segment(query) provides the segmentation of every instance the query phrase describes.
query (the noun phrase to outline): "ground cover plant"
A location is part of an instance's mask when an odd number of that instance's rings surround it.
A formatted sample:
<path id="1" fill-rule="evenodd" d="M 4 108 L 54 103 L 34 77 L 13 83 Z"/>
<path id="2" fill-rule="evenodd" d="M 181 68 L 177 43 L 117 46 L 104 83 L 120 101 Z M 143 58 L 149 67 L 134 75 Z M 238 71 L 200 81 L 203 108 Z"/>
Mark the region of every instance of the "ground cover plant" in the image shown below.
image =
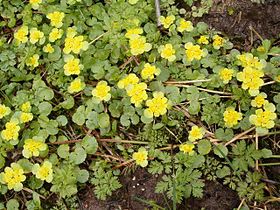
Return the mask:
<path id="1" fill-rule="evenodd" d="M 212 1 L 184 1 L 163 0 L 159 2 L 151 0 L 110 0 L 104 1 L 82 0 L 31 0 L 27 1 L 13 0 L 1 0 L 0 4 L 1 18 L 0 59 L 1 63 L 0 110 L 1 129 L 0 134 L 0 209 L 80 209 L 78 193 L 90 189 L 100 201 L 108 199 L 116 191 L 123 187 L 120 179 L 140 168 L 154 177 L 158 177 L 154 192 L 163 196 L 164 202 L 158 203 L 139 196 L 134 198 L 149 208 L 158 209 L 184 209 L 187 198 L 202 198 L 207 181 L 216 181 L 236 192 L 240 199 L 235 209 L 245 209 L 260 207 L 279 201 L 279 179 L 267 176 L 265 167 L 279 164 L 279 147 L 280 79 L 280 48 L 276 41 L 260 38 L 261 42 L 249 51 L 237 49 L 225 35 L 209 27 L 206 23 L 192 20 L 210 11 Z M 187 5 L 191 9 L 181 8 L 181 4 Z M 88 209 L 99 209 L 96 205 Z M 273 142 L 267 139 L 274 136 Z"/>

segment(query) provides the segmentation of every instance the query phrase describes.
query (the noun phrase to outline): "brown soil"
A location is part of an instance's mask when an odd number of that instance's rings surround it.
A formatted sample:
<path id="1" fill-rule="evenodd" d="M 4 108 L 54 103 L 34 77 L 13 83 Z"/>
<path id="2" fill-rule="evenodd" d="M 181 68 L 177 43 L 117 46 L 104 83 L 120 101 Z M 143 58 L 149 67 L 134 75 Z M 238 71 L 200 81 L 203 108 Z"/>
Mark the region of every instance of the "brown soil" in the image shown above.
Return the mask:
<path id="1" fill-rule="evenodd" d="M 205 22 L 217 30 L 222 32 L 229 37 L 232 42 L 234 43 L 236 48 L 248 50 L 252 47 L 253 43 L 260 40 L 261 38 L 274 39 L 280 38 L 280 1 L 266 0 L 266 4 L 259 4 L 253 3 L 249 0 L 214 0 L 214 4 L 209 14 L 203 16 L 200 20 L 201 21 Z"/>
<path id="2" fill-rule="evenodd" d="M 153 176 L 143 169 L 138 169 L 131 175 L 121 177 L 121 182 L 123 186 L 119 191 L 114 192 L 112 196 L 105 201 L 97 200 L 91 188 L 90 187 L 79 195 L 81 202 L 80 210 L 143 210 L 144 208 L 151 209 L 151 206 L 147 205 L 140 201 L 138 201 L 134 198 L 139 198 L 146 201 L 154 201 L 158 205 L 166 209 L 171 209 L 171 201 L 167 199 L 165 195 L 154 193 L 156 184 L 160 179 L 160 177 Z M 204 189 L 204 197 L 201 199 L 192 198 L 184 201 L 184 202 L 176 208 L 179 210 L 185 210 L 189 209 L 196 210 L 203 208 L 207 210 L 231 210 L 239 205 L 240 202 L 237 194 L 230 189 L 216 182 L 212 182 L 206 181 Z"/>

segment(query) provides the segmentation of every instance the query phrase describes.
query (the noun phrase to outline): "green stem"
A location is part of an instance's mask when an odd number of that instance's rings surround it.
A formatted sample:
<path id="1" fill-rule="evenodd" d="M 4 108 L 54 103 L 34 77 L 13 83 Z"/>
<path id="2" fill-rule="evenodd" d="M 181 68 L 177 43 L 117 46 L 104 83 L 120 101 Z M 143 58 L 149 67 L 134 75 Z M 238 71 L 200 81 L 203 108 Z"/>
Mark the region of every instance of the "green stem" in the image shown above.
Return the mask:
<path id="1" fill-rule="evenodd" d="M 272 155 L 268 158 L 280 158 L 280 155 Z"/>
<path id="2" fill-rule="evenodd" d="M 275 166 L 280 165 L 280 162 L 275 162 L 277 163 L 264 163 L 258 165 L 260 166 Z"/>

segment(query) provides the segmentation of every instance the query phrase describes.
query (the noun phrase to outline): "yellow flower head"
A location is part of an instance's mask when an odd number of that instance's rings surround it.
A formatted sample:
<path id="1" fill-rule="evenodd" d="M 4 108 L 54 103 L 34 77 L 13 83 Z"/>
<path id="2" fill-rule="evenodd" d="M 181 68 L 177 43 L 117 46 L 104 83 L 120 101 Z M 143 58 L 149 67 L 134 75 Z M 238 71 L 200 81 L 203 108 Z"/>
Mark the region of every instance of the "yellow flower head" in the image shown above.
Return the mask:
<path id="1" fill-rule="evenodd" d="M 62 12 L 54 11 L 56 12 L 49 13 L 47 14 L 47 18 L 50 19 L 51 23 L 51 26 L 58 28 L 59 28 L 64 24 L 62 23 L 64 16 L 65 18 L 65 14 Z"/>
<path id="2" fill-rule="evenodd" d="M 31 110 L 31 106 L 30 102 L 26 102 L 22 104 L 21 107 L 21 111 L 26 112 L 30 112 Z"/>
<path id="3" fill-rule="evenodd" d="M 84 41 L 84 37 L 82 36 L 77 36 L 75 37 L 67 37 L 65 40 L 65 45 L 63 51 L 66 54 L 68 54 L 72 52 L 76 54 L 79 54 L 81 50 L 85 50 L 84 51 L 88 49 L 89 43 L 86 41 Z"/>
<path id="4" fill-rule="evenodd" d="M 68 38 L 72 38 L 76 36 L 77 34 L 76 27 L 72 26 L 74 27 L 69 27 L 67 28 L 66 37 Z"/>
<path id="5" fill-rule="evenodd" d="M 195 125 L 196 126 L 192 126 L 191 131 L 189 133 L 189 141 L 193 142 L 194 141 L 201 139 L 202 139 L 205 134 L 205 130 L 204 129 L 199 127 Z"/>
<path id="6" fill-rule="evenodd" d="M 132 73 L 128 75 L 119 81 L 117 85 L 120 89 L 125 89 L 130 85 L 134 85 L 138 83 L 139 82 L 139 78 L 134 74 Z"/>
<path id="7" fill-rule="evenodd" d="M 191 61 L 196 60 L 200 60 L 201 58 L 206 56 L 207 54 L 207 50 L 202 50 L 199 45 L 194 45 L 190 42 L 189 42 L 185 44 L 185 49 L 186 49 L 185 51 L 187 60 L 191 62 Z"/>
<path id="8" fill-rule="evenodd" d="M 32 121 L 33 117 L 33 114 L 32 113 L 28 113 L 22 112 L 20 115 L 20 122 L 22 123 L 26 123 Z"/>
<path id="9" fill-rule="evenodd" d="M 111 90 L 110 86 L 108 86 L 106 81 L 99 81 L 96 87 L 96 89 L 95 87 L 92 91 L 93 98 L 94 96 L 97 100 L 102 101 L 106 101 L 106 102 L 110 100 L 111 98 L 110 90 Z"/>
<path id="10" fill-rule="evenodd" d="M 146 167 L 148 164 L 148 153 L 146 149 L 142 147 L 140 148 L 139 148 L 138 152 L 134 152 L 132 156 L 133 160 L 135 160 L 137 165 L 140 165 L 142 167 Z"/>
<path id="11" fill-rule="evenodd" d="M 241 55 L 237 55 L 237 58 L 240 62 L 242 67 L 246 68 L 247 67 L 255 68 L 256 69 L 261 70 L 266 66 L 266 62 L 264 60 L 260 60 L 256 57 L 255 57 L 250 53 L 245 53 Z"/>
<path id="12" fill-rule="evenodd" d="M 80 64 L 80 60 L 71 55 L 67 55 L 69 56 L 66 56 L 64 60 L 66 63 L 63 68 L 64 68 L 64 73 L 66 76 L 75 75 L 79 75 L 81 70 L 82 68 L 83 70 L 83 65 Z"/>
<path id="13" fill-rule="evenodd" d="M 156 75 L 156 76 L 160 74 L 161 70 L 160 72 L 160 69 L 156 68 L 156 66 L 151 65 L 148 63 L 147 62 L 144 66 L 144 67 L 141 72 L 141 77 L 144 79 L 150 79 L 150 80 L 154 78 L 154 75 Z"/>
<path id="14" fill-rule="evenodd" d="M 62 29 L 54 28 L 53 28 L 49 35 L 49 40 L 50 42 L 54 42 L 62 37 L 63 33 L 63 30 Z"/>
<path id="15" fill-rule="evenodd" d="M 238 124 L 238 120 L 239 122 L 242 118 L 242 113 L 237 112 L 233 107 L 228 107 L 224 113 L 223 113 L 225 125 L 226 127 L 230 128 Z"/>
<path id="16" fill-rule="evenodd" d="M 32 68 L 37 68 L 35 67 L 39 66 L 39 61 L 38 63 L 39 59 L 39 55 L 38 54 L 34 54 L 34 55 L 28 58 L 26 62 L 26 65 L 31 67 Z"/>
<path id="17" fill-rule="evenodd" d="M 130 39 L 131 38 L 136 37 L 143 33 L 143 29 L 141 28 L 134 28 L 127 30 L 127 33 L 125 35 L 125 37 Z"/>
<path id="18" fill-rule="evenodd" d="M 38 139 L 27 139 L 24 144 L 22 153 L 25 158 L 29 158 L 33 156 L 38 157 L 40 153 L 40 151 L 45 151 L 47 148 L 47 144 L 45 144 L 42 140 Z"/>
<path id="19" fill-rule="evenodd" d="M 161 115 L 164 115 L 167 111 L 168 105 L 169 107 L 169 102 L 167 98 L 166 98 L 162 92 L 154 92 L 153 95 L 153 99 L 150 99 L 146 101 L 147 108 L 144 111 L 144 116 L 148 118 L 152 118 L 153 116 L 158 117 Z"/>
<path id="20" fill-rule="evenodd" d="M 236 76 L 238 81 L 242 81 L 242 88 L 245 90 L 249 89 L 249 94 L 253 96 L 257 96 L 255 95 L 259 94 L 259 89 L 264 83 L 264 81 L 260 78 L 264 76 L 264 74 L 262 70 L 253 68 L 251 67 L 245 67 L 242 72 L 237 73 L 237 75 Z"/>
<path id="21" fill-rule="evenodd" d="M 44 161 L 44 162 L 41 166 L 38 164 L 34 164 L 32 169 L 32 173 L 36 176 L 36 178 L 46 182 L 51 183 L 53 179 L 53 174 L 52 163 L 48 161 Z"/>
<path id="22" fill-rule="evenodd" d="M 177 28 L 178 31 L 181 32 L 181 33 L 185 31 L 190 32 L 194 29 L 193 25 L 191 21 L 186 21 L 186 20 L 181 18 L 179 23 L 180 23 L 178 27 Z"/>
<path id="23" fill-rule="evenodd" d="M 27 36 L 28 34 L 28 27 L 26 26 L 22 26 L 16 33 L 15 31 L 14 37 L 18 42 L 22 43 L 26 43 L 28 40 Z"/>
<path id="24" fill-rule="evenodd" d="M 174 50 L 172 44 L 167 44 L 163 46 L 160 46 L 158 51 L 159 51 L 160 54 L 161 52 L 161 57 L 166 59 L 170 62 L 174 61 L 176 59 L 175 52 L 175 48 Z"/>
<path id="25" fill-rule="evenodd" d="M 7 167 L 3 170 L 5 171 L 1 173 L 1 181 L 5 184 L 7 184 L 9 190 L 14 189 L 12 190 L 18 191 L 22 190 L 23 186 L 22 182 L 25 181 L 26 177 L 22 168 L 19 164 L 15 163 L 13 163 L 12 162 L 11 167 Z"/>
<path id="26" fill-rule="evenodd" d="M 213 40 L 213 45 L 214 49 L 219 49 L 223 46 L 225 42 L 224 38 L 223 38 L 218 35 L 214 35 Z"/>
<path id="27" fill-rule="evenodd" d="M 68 88 L 68 92 L 72 94 L 73 93 L 75 93 L 79 92 L 85 88 L 85 83 L 83 82 L 82 81 L 80 78 L 76 78 L 75 80 L 71 82 L 70 86 Z"/>
<path id="28" fill-rule="evenodd" d="M 17 140 L 18 138 L 19 133 L 18 135 L 18 133 L 20 129 L 20 127 L 19 127 L 17 122 L 12 121 L 5 123 L 5 131 L 4 129 L 1 133 L 2 138 L 8 141 L 14 139 L 12 140 Z"/>
<path id="29" fill-rule="evenodd" d="M 29 2 L 31 5 L 32 9 L 37 10 L 38 10 L 40 5 L 42 2 L 42 0 L 29 0 Z"/>
<path id="30" fill-rule="evenodd" d="M 232 69 L 224 68 L 220 70 L 219 74 L 220 78 L 223 82 L 224 84 L 228 84 L 231 79 L 232 79 L 234 72 L 234 70 Z"/>
<path id="31" fill-rule="evenodd" d="M 128 86 L 126 90 L 127 90 L 127 95 L 132 98 L 130 99 L 131 103 L 135 104 L 136 107 L 139 107 L 144 100 L 147 100 L 148 96 L 146 92 L 147 87 L 146 83 L 142 83 L 144 82 L 137 84 Z"/>
<path id="32" fill-rule="evenodd" d="M 179 148 L 181 152 L 182 151 L 184 153 L 188 153 L 189 155 L 193 155 L 194 153 L 193 148 L 194 150 L 195 145 L 194 147 L 194 144 L 188 142 L 188 143 L 181 144 Z"/>
<path id="33" fill-rule="evenodd" d="M 39 30 L 36 28 L 31 28 L 30 31 L 30 43 L 34 44 L 36 43 L 44 37 L 44 33 Z"/>
<path id="34" fill-rule="evenodd" d="M 129 43 L 132 55 L 136 55 L 143 54 L 145 52 L 147 52 L 151 50 L 152 46 L 150 43 L 146 43 L 146 38 L 142 36 L 135 36 L 130 38 Z"/>
<path id="35" fill-rule="evenodd" d="M 207 36 L 201 35 L 203 36 L 199 36 L 201 37 L 196 41 L 200 44 L 204 44 L 205 45 L 209 44 L 209 39 L 208 41 L 209 37 Z"/>
<path id="36" fill-rule="evenodd" d="M 11 109 L 10 108 L 5 106 L 5 105 L 0 104 L 0 119 L 1 119 L 6 116 L 10 114 L 11 113 Z"/>
<path id="37" fill-rule="evenodd" d="M 50 43 L 49 43 L 43 47 L 43 51 L 46 53 L 50 53 L 50 54 L 54 52 L 54 48 L 52 47 Z"/>
<path id="38" fill-rule="evenodd" d="M 171 16 L 163 17 L 165 16 L 161 16 L 160 15 L 159 20 L 163 26 L 164 28 L 168 29 L 173 22 L 175 21 L 175 16 L 173 15 L 169 15 Z"/>
<path id="39" fill-rule="evenodd" d="M 251 101 L 251 105 L 254 107 L 260 108 L 264 105 L 268 103 L 268 101 L 264 99 L 268 97 L 267 96 L 265 93 L 261 93 L 259 94 Z"/>

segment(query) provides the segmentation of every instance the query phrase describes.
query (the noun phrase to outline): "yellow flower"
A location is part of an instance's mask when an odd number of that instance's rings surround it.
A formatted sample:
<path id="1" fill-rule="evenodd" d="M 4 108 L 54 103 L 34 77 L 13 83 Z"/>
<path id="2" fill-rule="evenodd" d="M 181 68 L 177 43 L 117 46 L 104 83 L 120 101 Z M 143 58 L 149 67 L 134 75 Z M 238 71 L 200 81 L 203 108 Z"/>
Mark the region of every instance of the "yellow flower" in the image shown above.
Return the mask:
<path id="1" fill-rule="evenodd" d="M 154 78 L 154 75 L 159 75 L 161 71 L 159 70 L 161 69 L 156 68 L 156 66 L 151 65 L 148 63 L 147 62 L 144 66 L 144 67 L 141 72 L 141 77 L 144 79 L 150 79 L 150 80 Z"/>
<path id="2" fill-rule="evenodd" d="M 120 89 L 125 89 L 130 85 L 134 85 L 138 83 L 139 82 L 139 78 L 134 74 L 132 73 L 128 75 L 119 81 L 117 85 Z"/>
<path id="3" fill-rule="evenodd" d="M 173 15 L 169 16 L 166 17 L 162 16 L 159 17 L 159 21 L 160 21 L 164 28 L 168 29 L 170 26 L 175 20 L 175 16 Z"/>
<path id="4" fill-rule="evenodd" d="M 233 107 L 228 107 L 224 113 L 223 113 L 225 125 L 226 127 L 230 128 L 238 124 L 238 120 L 239 122 L 242 118 L 242 113 L 240 113 L 236 111 L 235 111 Z"/>
<path id="5" fill-rule="evenodd" d="M 27 36 L 28 34 L 28 27 L 26 26 L 22 26 L 16 33 L 15 31 L 14 38 L 21 43 L 26 43 L 28 40 Z"/>
<path id="6" fill-rule="evenodd" d="M 264 76 L 264 74 L 262 70 L 253 68 L 251 67 L 247 67 L 243 69 L 243 72 L 239 72 L 236 76 L 238 81 L 242 81 L 242 88 L 245 90 L 249 89 L 249 94 L 253 96 L 256 96 L 258 93 L 259 95 L 259 89 L 264 83 L 264 81 L 260 78 Z"/>
<path id="7" fill-rule="evenodd" d="M 275 124 L 274 121 L 275 120 L 277 116 L 275 112 L 276 109 L 275 108 L 274 104 L 270 103 L 268 103 L 264 105 L 264 110 L 262 109 L 258 109 L 255 111 L 255 115 L 251 115 L 249 118 L 250 123 L 254 124 L 257 127 L 267 129 L 273 128 Z"/>
<path id="8" fill-rule="evenodd" d="M 72 52 L 76 54 L 79 54 L 81 50 L 85 50 L 84 51 L 88 49 L 89 43 L 86 41 L 84 41 L 84 37 L 82 36 L 77 36 L 75 37 L 67 37 L 65 40 L 65 45 L 63 51 L 66 54 L 68 54 Z"/>
<path id="9" fill-rule="evenodd" d="M 143 54 L 145 52 L 147 52 L 151 50 L 152 46 L 150 43 L 146 43 L 146 38 L 142 36 L 133 36 L 135 37 L 131 37 L 131 40 L 130 38 L 129 43 L 132 55 L 136 55 Z"/>
<path id="10" fill-rule="evenodd" d="M 81 79 L 80 78 L 76 78 L 75 80 L 71 82 L 70 86 L 68 88 L 68 92 L 72 94 L 73 93 L 79 92 L 85 88 L 85 83 L 81 81 Z"/>
<path id="11" fill-rule="evenodd" d="M 100 101 L 106 101 L 106 102 L 110 100 L 111 96 L 110 91 L 111 90 L 110 86 L 108 86 L 106 81 L 99 81 L 96 87 L 96 89 L 95 87 L 92 91 L 93 98 L 94 97 Z"/>
<path id="12" fill-rule="evenodd" d="M 214 49 L 219 49 L 224 45 L 225 41 L 223 38 L 218 35 L 214 35 L 213 40 L 213 45 Z"/>
<path id="13" fill-rule="evenodd" d="M 5 131 L 4 129 L 1 133 L 1 137 L 6 140 L 8 141 L 11 140 L 17 140 L 18 138 L 18 133 L 20 129 L 20 127 L 19 127 L 17 122 L 12 121 L 5 123 Z"/>
<path id="14" fill-rule="evenodd" d="M 51 26 L 58 28 L 60 28 L 63 24 L 62 22 L 65 15 L 63 12 L 62 12 L 54 11 L 56 12 L 49 13 L 47 14 L 47 18 L 50 19 L 51 23 Z"/>
<path id="15" fill-rule="evenodd" d="M 44 161 L 44 162 L 41 166 L 38 164 L 34 164 L 32 169 L 32 173 L 36 176 L 36 178 L 46 182 L 51 183 L 51 182 L 53 179 L 53 174 L 52 163 L 48 161 Z"/>
<path id="16" fill-rule="evenodd" d="M 146 149 L 142 147 L 140 148 L 139 148 L 138 152 L 134 152 L 132 156 L 133 160 L 135 160 L 137 165 L 140 165 L 142 167 L 146 167 L 148 164 L 148 153 Z"/>
<path id="17" fill-rule="evenodd" d="M 30 43 L 34 44 L 38 42 L 38 41 L 44 37 L 44 33 L 39 30 L 36 28 L 31 28 L 30 31 Z"/>
<path id="18" fill-rule="evenodd" d="M 1 119 L 6 116 L 10 114 L 11 113 L 11 109 L 10 108 L 5 106 L 5 105 L 0 104 L 0 119 Z"/>
<path id="19" fill-rule="evenodd" d="M 22 112 L 20 115 L 20 120 L 23 124 L 24 123 L 32 121 L 33 117 L 33 114 L 32 113 L 28 113 Z"/>
<path id="20" fill-rule="evenodd" d="M 174 50 L 172 44 L 167 44 L 163 46 L 160 46 L 158 51 L 159 51 L 160 54 L 161 52 L 161 57 L 166 59 L 170 62 L 174 61 L 176 59 L 175 52 L 175 48 Z"/>
<path id="21" fill-rule="evenodd" d="M 202 50 L 199 45 L 194 45 L 190 42 L 189 42 L 185 44 L 185 49 L 187 50 L 185 50 L 187 61 L 191 61 L 190 62 L 194 60 L 194 59 L 196 60 L 200 60 L 201 58 L 206 56 L 207 54 L 207 50 Z"/>
<path id="22" fill-rule="evenodd" d="M 177 28 L 178 31 L 182 33 L 183 32 L 185 31 L 190 32 L 192 31 L 194 27 L 193 26 L 192 22 L 190 21 L 186 21 L 186 20 L 181 18 L 180 21 L 180 23 L 178 27 Z"/>
<path id="23" fill-rule="evenodd" d="M 259 46 L 257 49 L 258 52 L 263 53 L 266 51 L 265 47 L 263 46 Z"/>
<path id="24" fill-rule="evenodd" d="M 62 37 L 63 33 L 63 30 L 62 29 L 54 28 L 53 28 L 49 35 L 49 40 L 50 42 L 54 42 Z"/>
<path id="25" fill-rule="evenodd" d="M 189 155 L 193 155 L 194 153 L 193 148 L 194 150 L 194 144 L 188 142 L 188 143 L 181 144 L 179 148 L 181 152 L 182 151 L 184 153 L 188 153 Z"/>
<path id="26" fill-rule="evenodd" d="M 266 64 L 265 60 L 260 60 L 256 57 L 255 57 L 250 53 L 244 53 L 246 54 L 238 55 L 237 54 L 237 58 L 240 62 L 242 67 L 246 68 L 247 67 L 256 68 L 254 69 L 262 70 L 266 65 Z"/>
<path id="27" fill-rule="evenodd" d="M 197 140 L 202 139 L 205 134 L 205 130 L 204 129 L 197 126 L 192 126 L 191 131 L 189 133 L 189 140 L 192 142 Z"/>
<path id="28" fill-rule="evenodd" d="M 71 55 L 67 56 L 66 56 L 64 60 L 66 63 L 63 68 L 64 68 L 64 74 L 67 76 L 74 75 L 78 75 L 80 74 L 80 70 L 83 69 L 83 65 L 80 64 L 80 60 Z"/>
<path id="29" fill-rule="evenodd" d="M 222 79 L 224 84 L 230 83 L 228 82 L 232 79 L 234 72 L 234 70 L 232 69 L 224 68 L 222 69 L 221 69 L 219 73 L 220 79 Z"/>
<path id="30" fill-rule="evenodd" d="M 164 115 L 167 111 L 167 109 L 169 105 L 168 100 L 164 95 L 162 92 L 154 92 L 153 95 L 153 99 L 147 100 L 146 103 L 147 107 L 149 107 L 144 110 L 144 116 L 148 118 L 152 118 L 153 116 L 158 117 L 161 115 Z"/>
<path id="31" fill-rule="evenodd" d="M 142 83 L 144 82 L 137 84 L 128 86 L 126 90 L 129 97 L 131 97 L 131 103 L 135 104 L 136 107 L 139 107 L 141 105 L 142 101 L 146 100 L 148 97 L 147 93 L 146 92 L 147 87 L 146 83 Z"/>
<path id="32" fill-rule="evenodd" d="M 54 48 L 52 47 L 50 43 L 47 44 L 47 45 L 43 47 L 43 51 L 46 53 L 53 53 L 54 52 Z"/>
<path id="33" fill-rule="evenodd" d="M 143 33 L 143 29 L 141 28 L 134 28 L 127 30 L 127 33 L 125 35 L 125 37 L 130 39 L 131 38 L 136 37 Z"/>
<path id="34" fill-rule="evenodd" d="M 37 10 L 38 10 L 39 6 L 42 2 L 42 0 L 29 0 L 29 2 L 31 5 L 32 9 Z"/>
<path id="35" fill-rule="evenodd" d="M 260 108 L 264 105 L 268 103 L 268 101 L 264 99 L 268 97 L 267 96 L 265 93 L 261 93 L 259 94 L 251 101 L 251 105 L 254 107 Z"/>
<path id="36" fill-rule="evenodd" d="M 46 144 L 40 139 L 27 139 L 24 144 L 22 154 L 25 158 L 29 158 L 33 156 L 38 157 L 40 153 L 40 151 L 45 151 L 47 148 L 47 144 Z"/>
<path id="37" fill-rule="evenodd" d="M 275 77 L 275 81 L 278 82 L 280 82 L 280 75 L 279 75 Z"/>
<path id="38" fill-rule="evenodd" d="M 15 191 L 19 191 L 22 190 L 23 186 L 22 182 L 25 181 L 26 177 L 22 168 L 19 164 L 15 163 L 13 163 L 12 162 L 11 167 L 7 167 L 3 170 L 5 171 L 1 173 L 1 182 L 2 180 L 4 184 L 7 184 L 9 190 L 14 189 Z"/>
<path id="39" fill-rule="evenodd" d="M 38 54 L 34 54 L 34 55 L 28 58 L 26 62 L 26 65 L 32 67 L 30 68 L 34 68 L 38 66 L 39 66 L 39 61 L 38 63 L 39 59 L 39 55 Z"/>
<path id="40" fill-rule="evenodd" d="M 209 36 L 205 36 L 201 35 L 203 36 L 199 36 L 201 37 L 196 41 L 200 44 L 204 44 L 205 45 L 209 44 L 208 37 Z"/>
<path id="41" fill-rule="evenodd" d="M 77 33 L 76 28 L 77 27 L 68 27 L 67 29 L 66 36 L 67 38 L 71 38 L 75 37 Z"/>
<path id="42" fill-rule="evenodd" d="M 22 104 L 21 107 L 21 111 L 26 112 L 30 112 L 31 110 L 31 106 L 30 102 L 26 102 Z"/>

